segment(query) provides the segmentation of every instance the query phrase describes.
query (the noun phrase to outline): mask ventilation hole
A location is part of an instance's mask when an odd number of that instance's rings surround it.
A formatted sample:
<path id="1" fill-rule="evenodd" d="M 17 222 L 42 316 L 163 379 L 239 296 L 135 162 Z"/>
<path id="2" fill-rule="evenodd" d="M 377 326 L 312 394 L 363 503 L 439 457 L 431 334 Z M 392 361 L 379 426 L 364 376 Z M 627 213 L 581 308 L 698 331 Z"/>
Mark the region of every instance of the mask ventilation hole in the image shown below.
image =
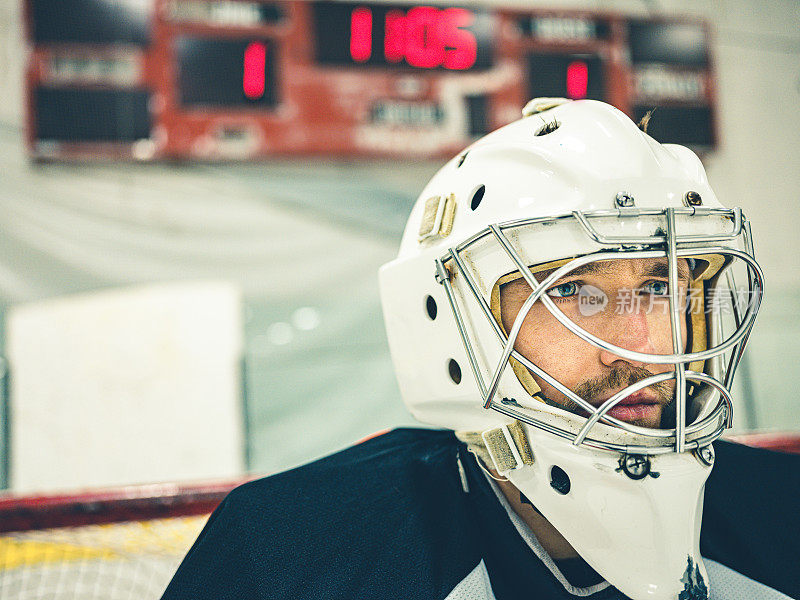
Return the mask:
<path id="1" fill-rule="evenodd" d="M 555 491 L 563 495 L 568 494 L 571 486 L 569 477 L 564 470 L 555 465 L 551 467 L 550 476 L 550 485 Z"/>
<path id="2" fill-rule="evenodd" d="M 551 133 L 557 130 L 561 124 L 555 118 L 552 122 L 545 121 L 543 125 L 535 134 L 535 136 L 543 136 Z"/>
<path id="3" fill-rule="evenodd" d="M 462 166 L 468 154 L 468 152 L 466 152 L 462 155 L 461 155 L 456 166 L 456 168 L 458 168 Z"/>
<path id="4" fill-rule="evenodd" d="M 428 295 L 425 299 L 425 304 L 426 312 L 428 316 L 431 320 L 435 320 L 438 310 L 436 302 L 432 296 Z"/>
<path id="5" fill-rule="evenodd" d="M 451 379 L 455 384 L 460 384 L 462 376 L 460 366 L 455 360 L 451 359 L 448 362 L 448 372 Z"/>
<path id="6" fill-rule="evenodd" d="M 482 201 L 485 193 L 485 185 L 480 185 L 472 194 L 470 206 L 473 211 L 476 210 Z"/>

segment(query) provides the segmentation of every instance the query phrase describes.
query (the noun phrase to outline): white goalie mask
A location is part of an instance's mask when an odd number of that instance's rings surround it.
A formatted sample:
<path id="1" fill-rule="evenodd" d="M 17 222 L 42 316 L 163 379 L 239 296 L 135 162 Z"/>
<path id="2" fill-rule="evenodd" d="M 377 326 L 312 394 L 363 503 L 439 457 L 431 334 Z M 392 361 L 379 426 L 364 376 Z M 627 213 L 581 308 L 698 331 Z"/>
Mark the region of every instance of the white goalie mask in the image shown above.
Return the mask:
<path id="1" fill-rule="evenodd" d="M 708 597 L 708 579 L 699 551 L 703 490 L 714 459 L 712 443 L 732 421 L 731 381 L 758 311 L 764 277 L 753 256 L 749 225 L 739 209 L 723 208 L 710 188 L 698 156 L 682 146 L 657 143 L 620 111 L 602 102 L 540 99 L 528 104 L 522 119 L 489 134 L 447 163 L 430 181 L 411 212 L 397 259 L 381 267 L 381 296 L 391 353 L 404 402 L 419 421 L 461 432 L 484 450 L 491 467 L 511 481 L 599 574 L 633 600 L 696 600 Z M 733 274 L 743 275 L 748 287 L 737 288 Z"/>

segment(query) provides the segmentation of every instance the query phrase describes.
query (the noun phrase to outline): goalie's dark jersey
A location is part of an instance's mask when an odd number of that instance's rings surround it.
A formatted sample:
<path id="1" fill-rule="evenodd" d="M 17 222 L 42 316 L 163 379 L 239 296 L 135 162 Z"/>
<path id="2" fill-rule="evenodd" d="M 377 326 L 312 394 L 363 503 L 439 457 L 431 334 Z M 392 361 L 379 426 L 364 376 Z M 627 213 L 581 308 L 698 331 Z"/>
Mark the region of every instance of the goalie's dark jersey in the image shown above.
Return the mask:
<path id="1" fill-rule="evenodd" d="M 520 534 L 485 475 L 451 432 L 401 428 L 313 463 L 236 488 L 215 511 L 163 595 L 164 600 L 285 599 L 297 600 L 362 599 L 441 600 L 448 599 L 576 599 L 575 590 L 564 586 Z M 713 598 L 783 598 L 775 590 L 800 599 L 800 458 L 718 441 L 716 462 L 706 489 L 701 551 L 708 560 Z M 622 598 L 617 589 L 590 581 L 579 593 L 593 600 Z"/>

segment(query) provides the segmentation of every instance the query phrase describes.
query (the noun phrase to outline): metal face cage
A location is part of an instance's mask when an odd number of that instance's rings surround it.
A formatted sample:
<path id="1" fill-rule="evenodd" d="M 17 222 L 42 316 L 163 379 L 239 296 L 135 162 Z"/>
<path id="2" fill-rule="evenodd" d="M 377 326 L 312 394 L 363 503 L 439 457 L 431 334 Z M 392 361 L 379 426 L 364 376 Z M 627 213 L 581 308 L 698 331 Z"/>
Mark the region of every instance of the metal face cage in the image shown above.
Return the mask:
<path id="1" fill-rule="evenodd" d="M 437 281 L 444 286 L 484 407 L 570 440 L 576 446 L 582 445 L 633 454 L 658 454 L 699 449 L 717 439 L 732 422 L 731 384 L 763 296 L 763 273 L 754 256 L 750 226 L 739 209 L 683 208 L 578 211 L 553 217 L 527 219 L 490 225 L 435 259 Z M 619 347 L 588 332 L 564 314 L 545 293 L 555 282 L 577 268 L 590 263 L 619 259 L 650 259 L 666 257 L 668 269 L 669 307 L 673 354 L 647 354 Z M 525 318 L 538 300 L 562 325 L 585 342 L 628 360 L 675 366 L 672 372 L 653 375 L 624 388 L 596 408 L 513 348 Z M 721 277 L 726 277 L 735 329 L 727 339 L 722 339 L 722 320 L 719 308 L 712 313 L 711 324 L 719 341 L 698 352 L 684 352 L 681 341 L 681 305 L 678 282 L 678 258 L 718 255 L 726 262 L 711 282 L 715 287 Z M 540 417 L 536 411 L 498 399 L 498 386 L 512 357 L 590 414 L 577 432 Z M 495 318 L 484 295 L 486 284 L 473 270 L 491 242 L 501 249 L 502 259 L 517 269 L 532 290 L 507 335 Z M 626 397 L 650 385 L 669 380 L 675 380 L 675 428 L 657 429 L 633 425 L 606 414 Z M 559 225 L 582 233 L 582 252 L 568 252 L 560 257 L 576 256 L 539 281 L 531 271 L 532 260 L 523 252 L 523 238 L 533 239 L 531 230 Z M 461 277 L 469 293 L 463 294 L 463 304 L 472 299 L 495 333 L 502 350 L 497 364 L 482 371 L 479 350 L 471 338 L 465 314 L 470 308 L 460 304 L 452 280 Z M 713 390 L 718 394 L 716 406 L 697 421 L 687 425 L 687 398 L 689 385 Z M 749 300 L 743 308 L 735 295 L 736 286 L 728 265 L 737 258 L 746 266 Z M 630 434 L 625 443 L 617 443 L 593 434 L 598 422 Z M 716 361 L 721 366 L 718 376 L 687 368 L 694 361 Z"/>

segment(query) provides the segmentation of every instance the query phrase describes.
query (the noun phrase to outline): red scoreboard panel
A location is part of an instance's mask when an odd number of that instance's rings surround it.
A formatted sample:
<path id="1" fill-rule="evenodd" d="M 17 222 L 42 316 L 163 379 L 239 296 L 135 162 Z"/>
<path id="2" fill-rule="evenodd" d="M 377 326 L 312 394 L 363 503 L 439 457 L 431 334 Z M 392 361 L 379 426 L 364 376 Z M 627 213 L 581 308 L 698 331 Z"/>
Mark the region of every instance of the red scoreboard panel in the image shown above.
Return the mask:
<path id="1" fill-rule="evenodd" d="M 684 143 L 703 151 L 715 147 L 713 77 L 706 24 L 695 20 L 637 20 L 614 14 L 408 4 L 242 0 L 26 0 L 26 21 L 31 50 L 27 73 L 27 136 L 30 155 L 36 159 L 124 157 L 139 159 L 249 159 L 281 155 L 390 156 L 415 157 L 454 154 L 478 136 L 515 119 L 528 98 L 543 96 L 605 99 L 637 119 L 652 107 L 659 107 L 650 130 L 659 141 Z"/>

